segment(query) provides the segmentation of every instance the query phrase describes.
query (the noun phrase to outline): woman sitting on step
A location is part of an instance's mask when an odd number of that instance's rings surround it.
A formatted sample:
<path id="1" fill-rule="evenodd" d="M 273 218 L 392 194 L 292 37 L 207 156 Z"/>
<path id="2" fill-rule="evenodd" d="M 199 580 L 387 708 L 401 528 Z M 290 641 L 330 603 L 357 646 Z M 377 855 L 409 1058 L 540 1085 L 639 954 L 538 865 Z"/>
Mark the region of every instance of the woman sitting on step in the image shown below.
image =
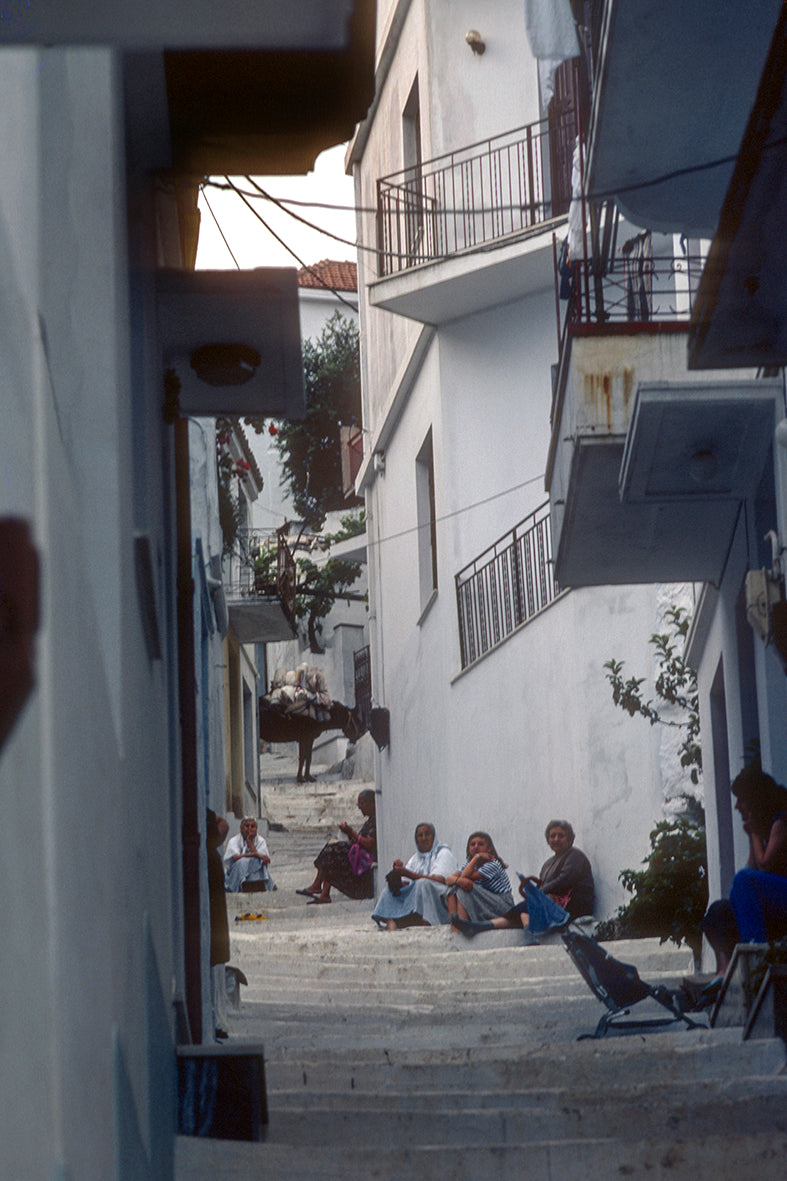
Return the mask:
<path id="1" fill-rule="evenodd" d="M 447 875 L 455 873 L 459 868 L 456 858 L 448 846 L 436 840 L 436 831 L 433 824 L 425 822 L 417 826 L 415 832 L 416 853 L 404 864 L 399 858 L 393 862 L 393 867 L 386 877 L 387 884 L 380 895 L 372 915 L 379 927 L 391 930 L 414 925 L 436 925 L 449 923 L 448 911 L 442 901 L 442 894 Z"/>
<path id="2" fill-rule="evenodd" d="M 258 890 L 275 889 L 268 867 L 271 859 L 265 839 L 258 835 L 257 819 L 247 816 L 241 821 L 239 833 L 228 841 L 223 858 L 225 873 L 225 891 L 234 893 Z"/>
<path id="3" fill-rule="evenodd" d="M 509 914 L 490 918 L 481 922 L 465 922 L 451 918 L 452 924 L 469 937 L 482 931 L 498 928 L 529 927 L 528 898 L 538 907 L 539 928 L 534 925 L 533 934 L 540 933 L 559 922 L 559 913 L 566 919 L 592 914 L 594 903 L 594 883 L 591 865 L 586 855 L 574 846 L 575 833 L 571 824 L 565 820 L 551 820 L 546 827 L 545 836 L 553 855 L 542 865 L 539 876 L 521 876 L 520 893 L 524 899 Z M 550 903 L 561 909 L 557 911 Z"/>
<path id="4" fill-rule="evenodd" d="M 746 766 L 732 783 L 731 790 L 736 799 L 735 809 L 740 813 L 749 842 L 749 856 L 746 867 L 735 874 L 729 899 L 718 900 L 710 906 L 701 924 L 703 931 L 715 953 L 717 978 L 724 976 L 736 943 L 755 942 L 763 943 L 787 936 L 787 788 L 779 784 L 755 762 Z"/>
<path id="5" fill-rule="evenodd" d="M 376 835 L 375 794 L 372 789 L 365 789 L 358 794 L 357 806 L 366 819 L 359 832 L 344 820 L 338 827 L 348 837 L 348 841 L 333 841 L 326 844 L 317 856 L 314 862 L 317 872 L 311 886 L 295 892 L 309 897 L 310 904 L 331 903 L 330 891 L 332 886 L 352 899 L 372 898 L 373 894 L 373 882 L 372 871 L 376 856 Z"/>
<path id="6" fill-rule="evenodd" d="M 489 920 L 503 919 L 512 912 L 514 905 L 510 882 L 505 871 L 506 866 L 500 858 L 488 833 L 476 830 L 468 839 L 466 850 L 467 862 L 461 870 L 446 877 L 446 889 L 441 896 L 453 926 L 463 922 L 483 923 Z"/>

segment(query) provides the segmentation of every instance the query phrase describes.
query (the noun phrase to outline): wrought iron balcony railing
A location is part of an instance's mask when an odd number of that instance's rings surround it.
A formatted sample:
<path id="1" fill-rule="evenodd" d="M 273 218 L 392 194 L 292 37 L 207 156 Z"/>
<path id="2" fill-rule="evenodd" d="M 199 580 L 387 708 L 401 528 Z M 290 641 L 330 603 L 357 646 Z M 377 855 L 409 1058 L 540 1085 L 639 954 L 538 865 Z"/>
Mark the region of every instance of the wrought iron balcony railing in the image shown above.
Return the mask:
<path id="1" fill-rule="evenodd" d="M 529 229 L 567 211 L 570 199 L 570 164 L 576 132 L 574 109 L 570 106 L 557 117 L 521 127 L 377 180 L 377 228 L 380 276 L 388 275 Z"/>
<path id="2" fill-rule="evenodd" d="M 646 252 L 632 251 L 629 255 L 617 256 L 602 268 L 591 260 L 578 260 L 556 277 L 562 296 L 568 299 L 568 323 L 621 323 L 640 324 L 652 322 L 689 320 L 705 259 L 698 254 L 655 257 Z"/>
<path id="3" fill-rule="evenodd" d="M 272 547 L 272 535 L 261 531 L 240 529 L 236 539 L 236 546 L 224 575 L 225 592 L 230 599 L 250 599 L 277 596 L 290 617 L 294 620 L 296 589 L 296 568 L 294 558 L 287 543 L 285 530 L 278 530 L 276 536 L 276 566 L 275 575 L 269 564 L 261 565 L 259 558 Z"/>
<path id="4" fill-rule="evenodd" d="M 549 604 L 560 592 L 553 575 L 549 501 L 537 509 L 455 576 L 462 668 L 466 668 L 509 635 L 524 622 Z"/>

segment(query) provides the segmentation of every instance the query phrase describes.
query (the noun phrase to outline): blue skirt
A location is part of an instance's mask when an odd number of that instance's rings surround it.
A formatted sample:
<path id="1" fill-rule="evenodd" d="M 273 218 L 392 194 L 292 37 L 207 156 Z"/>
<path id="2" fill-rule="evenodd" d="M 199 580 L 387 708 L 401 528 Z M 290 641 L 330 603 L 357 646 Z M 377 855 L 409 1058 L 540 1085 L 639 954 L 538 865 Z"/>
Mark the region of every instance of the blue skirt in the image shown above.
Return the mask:
<path id="1" fill-rule="evenodd" d="M 427 879 L 419 879 L 415 881 L 403 882 L 399 896 L 394 896 L 386 885 L 379 897 L 372 915 L 373 919 L 380 921 L 404 919 L 413 914 L 418 914 L 430 925 L 448 924 L 449 918 L 448 912 L 442 899 L 445 884 Z"/>

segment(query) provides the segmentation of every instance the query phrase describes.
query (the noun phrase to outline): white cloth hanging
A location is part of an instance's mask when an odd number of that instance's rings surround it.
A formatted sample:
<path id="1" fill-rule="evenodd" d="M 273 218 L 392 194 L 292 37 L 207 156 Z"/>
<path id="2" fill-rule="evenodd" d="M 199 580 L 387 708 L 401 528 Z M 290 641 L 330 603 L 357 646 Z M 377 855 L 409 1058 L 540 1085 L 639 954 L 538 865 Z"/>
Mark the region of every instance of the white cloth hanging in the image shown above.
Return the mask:
<path id="1" fill-rule="evenodd" d="M 524 0 L 525 29 L 533 56 L 538 59 L 553 59 L 557 62 L 579 55 L 579 45 L 570 0 Z"/>

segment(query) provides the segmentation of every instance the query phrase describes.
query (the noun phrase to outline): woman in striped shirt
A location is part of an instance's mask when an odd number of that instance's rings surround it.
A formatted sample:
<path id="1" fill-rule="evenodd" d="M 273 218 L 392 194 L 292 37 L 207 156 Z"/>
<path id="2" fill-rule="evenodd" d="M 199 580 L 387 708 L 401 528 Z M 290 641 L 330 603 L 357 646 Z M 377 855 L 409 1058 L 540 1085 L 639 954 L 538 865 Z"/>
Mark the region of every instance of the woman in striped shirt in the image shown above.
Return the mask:
<path id="1" fill-rule="evenodd" d="M 510 882 L 505 870 L 505 865 L 498 855 L 491 837 L 486 832 L 476 831 L 469 836 L 466 849 L 467 862 L 461 870 L 446 877 L 446 889 L 442 896 L 453 924 L 455 918 L 466 921 L 481 922 L 497 917 L 507 916 L 513 909 L 514 903 Z"/>

